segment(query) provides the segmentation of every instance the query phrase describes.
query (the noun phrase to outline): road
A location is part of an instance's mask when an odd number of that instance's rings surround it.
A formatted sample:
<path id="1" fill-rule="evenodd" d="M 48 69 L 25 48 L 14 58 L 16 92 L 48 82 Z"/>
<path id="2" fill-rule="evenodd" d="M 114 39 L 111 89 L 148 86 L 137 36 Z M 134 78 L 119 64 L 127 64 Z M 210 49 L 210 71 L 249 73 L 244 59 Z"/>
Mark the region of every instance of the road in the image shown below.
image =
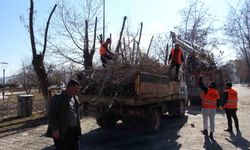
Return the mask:
<path id="1" fill-rule="evenodd" d="M 200 112 L 200 108 L 192 106 L 188 109 L 185 118 L 174 118 L 167 116 L 163 116 L 162 126 L 159 132 L 155 134 L 147 134 L 142 127 L 143 123 L 135 124 L 129 124 L 125 125 L 120 122 L 115 129 L 102 129 L 97 126 L 94 118 L 89 117 L 81 119 L 81 124 L 83 131 L 83 135 L 80 140 L 80 147 L 84 150 L 152 150 L 173 150 L 177 149 L 186 150 L 199 150 L 203 149 L 220 150 L 232 150 L 241 149 L 245 150 L 250 149 L 250 128 L 249 124 L 250 116 L 250 88 L 238 85 L 234 87 L 239 93 L 239 104 L 238 115 L 241 133 L 237 135 L 235 129 L 233 135 L 223 131 L 227 126 L 225 115 L 223 112 L 218 112 L 216 116 L 216 129 L 214 135 L 215 141 L 211 141 L 203 136 L 200 131 L 202 130 L 202 117 Z M 13 131 L 0 134 L 0 149 L 6 150 L 13 149 L 40 149 L 47 150 L 54 149 L 53 142 L 52 140 L 43 136 L 43 135 L 48 125 L 42 125 L 37 127 L 20 131 Z"/>

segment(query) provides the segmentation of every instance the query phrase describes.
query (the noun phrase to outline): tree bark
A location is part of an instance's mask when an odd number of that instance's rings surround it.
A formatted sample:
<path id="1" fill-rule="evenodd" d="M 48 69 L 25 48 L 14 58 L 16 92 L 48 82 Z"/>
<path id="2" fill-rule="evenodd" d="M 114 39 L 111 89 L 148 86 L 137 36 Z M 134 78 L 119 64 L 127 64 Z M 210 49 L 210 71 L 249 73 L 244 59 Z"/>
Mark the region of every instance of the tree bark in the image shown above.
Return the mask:
<path id="1" fill-rule="evenodd" d="M 116 53 L 119 53 L 119 51 L 121 44 L 121 40 L 123 33 L 124 28 L 127 17 L 125 16 L 124 16 L 122 28 L 120 34 L 118 41 L 117 46 L 115 50 Z"/>
<path id="2" fill-rule="evenodd" d="M 148 57 L 150 49 L 154 36 L 154 34 L 151 38 L 150 43 L 148 47 L 147 54 Z"/>

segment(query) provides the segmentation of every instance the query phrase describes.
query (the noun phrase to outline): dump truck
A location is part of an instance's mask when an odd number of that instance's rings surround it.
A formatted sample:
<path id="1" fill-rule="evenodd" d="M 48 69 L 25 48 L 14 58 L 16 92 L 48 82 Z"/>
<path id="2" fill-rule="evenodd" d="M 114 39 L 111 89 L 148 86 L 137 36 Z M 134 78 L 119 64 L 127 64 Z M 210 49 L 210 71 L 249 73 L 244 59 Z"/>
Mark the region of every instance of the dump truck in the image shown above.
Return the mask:
<path id="1" fill-rule="evenodd" d="M 124 123 L 132 122 L 136 122 L 136 120 L 144 120 L 145 128 L 149 132 L 155 132 L 160 129 L 162 115 L 167 114 L 179 117 L 184 117 L 188 102 L 187 95 L 187 87 L 184 72 L 180 70 L 179 77 L 179 81 L 173 81 L 168 76 L 145 72 L 139 71 L 130 73 L 127 70 L 127 82 L 123 81 L 119 83 L 116 81 L 121 81 L 124 74 L 119 77 L 117 73 L 113 76 L 106 77 L 108 73 L 104 69 L 100 69 L 102 73 L 90 72 L 81 73 L 81 80 L 85 88 L 84 92 L 79 96 L 81 101 L 89 106 L 88 109 L 93 112 L 94 117 L 96 117 L 96 121 L 99 126 L 105 128 L 114 128 L 118 120 L 120 120 Z M 94 78 L 98 78 L 101 73 L 106 75 L 98 80 Z M 113 81 L 118 78 L 119 80 Z"/>

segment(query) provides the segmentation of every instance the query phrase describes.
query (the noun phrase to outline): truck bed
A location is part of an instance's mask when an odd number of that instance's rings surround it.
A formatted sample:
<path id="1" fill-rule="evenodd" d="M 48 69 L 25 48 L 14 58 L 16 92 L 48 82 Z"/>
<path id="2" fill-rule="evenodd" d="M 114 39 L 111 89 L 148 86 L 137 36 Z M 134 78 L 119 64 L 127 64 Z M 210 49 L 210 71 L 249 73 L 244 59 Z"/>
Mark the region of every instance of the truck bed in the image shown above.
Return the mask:
<path id="1" fill-rule="evenodd" d="M 132 84 L 133 84 L 133 95 L 122 95 L 122 96 L 117 93 L 112 96 L 103 95 L 87 94 L 80 95 L 80 100 L 86 102 L 94 103 L 100 105 L 109 105 L 115 102 L 120 103 L 118 104 L 133 106 L 138 106 L 150 104 L 156 104 L 178 99 L 180 96 L 179 85 L 180 87 L 180 82 L 173 81 L 169 81 L 169 78 L 166 76 L 149 73 L 143 72 L 138 72 L 140 73 L 136 73 L 135 77 Z"/>

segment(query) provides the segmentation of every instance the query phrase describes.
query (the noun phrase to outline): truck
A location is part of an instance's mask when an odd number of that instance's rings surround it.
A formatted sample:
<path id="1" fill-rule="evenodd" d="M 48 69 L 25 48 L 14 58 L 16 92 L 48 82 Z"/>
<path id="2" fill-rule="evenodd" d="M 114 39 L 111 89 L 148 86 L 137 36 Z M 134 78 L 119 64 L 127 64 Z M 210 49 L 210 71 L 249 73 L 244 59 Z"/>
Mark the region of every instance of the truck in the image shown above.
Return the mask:
<path id="1" fill-rule="evenodd" d="M 182 39 L 180 35 L 176 35 L 176 33 L 171 31 L 170 34 L 171 39 L 172 37 L 172 43 L 178 43 L 183 50 L 186 57 L 187 58 L 191 53 L 195 54 L 196 63 L 190 67 L 187 61 L 189 60 L 187 59 L 186 58 L 185 71 L 186 81 L 188 93 L 188 97 L 190 104 L 195 105 L 201 105 L 201 98 L 200 96 L 201 90 L 198 83 L 200 73 L 201 74 L 203 75 L 203 80 L 206 85 L 210 81 L 215 81 L 217 85 L 217 89 L 219 92 L 221 96 L 224 90 L 224 82 L 229 79 L 227 79 L 223 74 L 223 73 L 222 69 L 218 68 L 214 62 L 212 54 L 207 53 L 206 54 L 204 49 L 198 45 L 189 41 Z M 220 100 L 219 102 L 218 100 L 218 106 L 219 104 Z"/>
<path id="2" fill-rule="evenodd" d="M 123 123 L 134 122 L 141 120 L 144 122 L 146 131 L 152 133 L 158 131 L 160 127 L 162 115 L 166 114 L 178 117 L 184 117 L 188 102 L 187 95 L 187 89 L 185 75 L 183 71 L 180 71 L 179 76 L 179 81 L 170 80 L 169 76 L 139 71 L 130 73 L 128 82 L 125 85 L 124 80 L 122 83 L 118 83 L 114 80 L 125 74 L 117 74 L 107 77 L 108 71 L 104 69 L 101 69 L 99 74 L 93 71 L 81 73 L 80 79 L 83 85 L 87 85 L 83 93 L 79 96 L 81 101 L 90 107 L 87 108 L 91 110 L 92 114 L 96 119 L 98 125 L 103 128 L 111 128 L 116 127 L 117 121 L 121 120 Z M 95 77 L 93 76 L 99 76 L 105 74 L 102 81 L 96 79 L 93 81 Z M 105 88 L 100 86 L 105 85 L 105 78 L 109 80 L 106 84 Z"/>

